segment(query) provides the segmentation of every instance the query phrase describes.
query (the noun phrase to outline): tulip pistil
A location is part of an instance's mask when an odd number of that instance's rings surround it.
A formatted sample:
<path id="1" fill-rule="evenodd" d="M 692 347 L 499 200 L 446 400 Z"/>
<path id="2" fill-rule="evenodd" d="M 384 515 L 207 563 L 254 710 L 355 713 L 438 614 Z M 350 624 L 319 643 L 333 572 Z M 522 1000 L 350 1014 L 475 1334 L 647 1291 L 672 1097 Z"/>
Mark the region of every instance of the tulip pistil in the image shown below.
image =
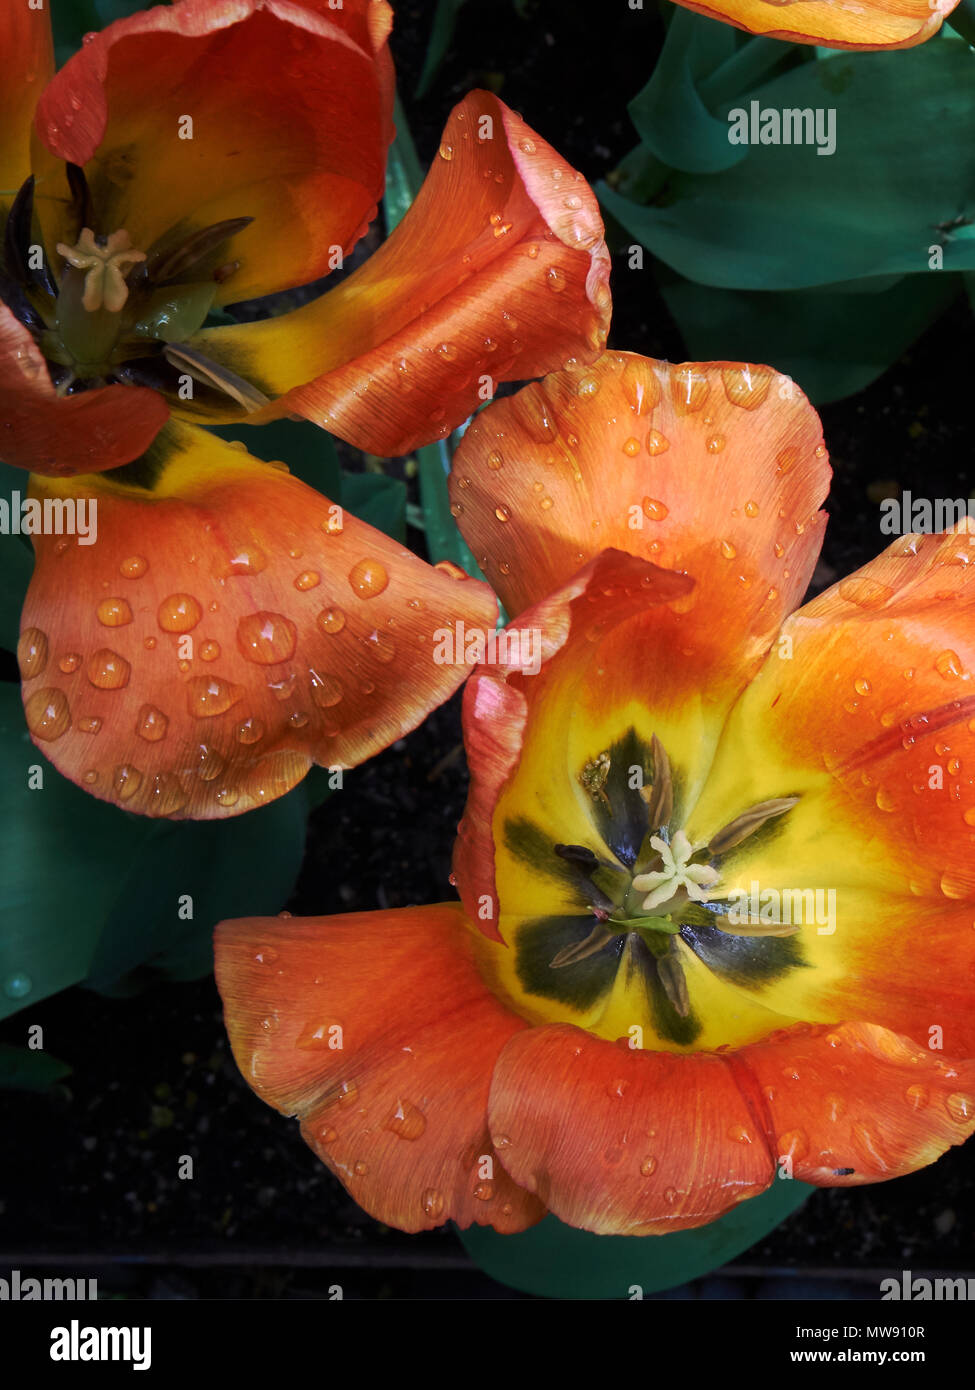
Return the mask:
<path id="1" fill-rule="evenodd" d="M 129 233 L 121 228 L 109 236 L 96 238 L 90 228 L 84 227 L 74 247 L 58 242 L 57 251 L 72 268 L 84 272 L 84 285 L 81 301 L 82 308 L 90 313 L 103 309 L 111 313 L 118 313 L 126 302 L 129 292 L 125 277 L 131 267 L 146 260 L 145 252 L 132 247 Z"/>

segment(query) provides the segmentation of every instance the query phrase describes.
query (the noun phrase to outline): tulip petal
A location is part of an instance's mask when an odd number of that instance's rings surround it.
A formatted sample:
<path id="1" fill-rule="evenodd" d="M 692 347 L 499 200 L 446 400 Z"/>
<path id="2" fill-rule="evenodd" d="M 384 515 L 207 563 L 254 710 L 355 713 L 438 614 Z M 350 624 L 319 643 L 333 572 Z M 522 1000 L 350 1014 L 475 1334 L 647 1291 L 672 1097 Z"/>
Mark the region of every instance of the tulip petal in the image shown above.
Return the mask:
<path id="1" fill-rule="evenodd" d="M 506 1233 L 527 1228 L 545 1213 L 539 1201 L 514 1185 L 498 1161 L 487 1134 L 487 1103 L 493 1059 L 524 1024 L 490 996 L 473 965 L 468 924 L 456 904 L 287 921 L 255 918 L 219 924 L 215 940 L 216 972 L 233 1052 L 244 1077 L 262 1099 L 283 1113 L 299 1116 L 304 1139 L 372 1217 L 408 1231 L 426 1230 L 453 1219 L 462 1227 L 487 1223 Z"/>
<path id="2" fill-rule="evenodd" d="M 291 411 L 312 420 L 359 447 L 384 455 L 397 454 L 450 432 L 503 382 L 551 371 L 571 355 L 588 362 L 604 345 L 610 310 L 609 261 L 596 199 L 584 180 L 512 111 L 487 92 L 473 92 L 451 113 L 438 155 L 414 203 L 388 240 L 368 261 L 328 294 L 283 318 L 205 330 L 192 340 L 199 349 L 280 400 L 249 418 L 255 424 Z"/>
<path id="3" fill-rule="evenodd" d="M 140 456 L 149 446 L 168 418 L 168 405 L 157 392 L 144 388 L 113 385 L 58 398 L 49 376 L 46 363 L 29 332 L 4 305 L 0 304 L 0 456 L 6 463 L 49 476 L 87 474 L 116 468 Z"/>
<path id="4" fill-rule="evenodd" d="M 30 172 L 30 151 L 31 129 L 35 105 L 54 68 L 50 15 L 47 6 L 37 8 L 22 2 L 4 5 L 0 20 L 0 51 L 5 57 L 4 77 L 0 87 L 0 207 L 19 188 Z"/>
<path id="5" fill-rule="evenodd" d="M 782 641 L 730 715 L 704 790 L 688 825 L 693 837 L 706 839 L 749 805 L 776 794 L 799 794 L 799 803 L 768 832 L 751 837 L 722 857 L 724 891 L 789 890 L 805 900 L 797 946 L 809 967 L 772 986 L 740 981 L 758 997 L 811 1020 L 860 1016 L 925 1042 L 931 1025 L 943 1027 L 946 1049 L 964 1056 L 975 1050 L 975 581 L 975 525 L 968 520 L 946 535 L 908 535 L 896 541 L 879 557 L 799 610 L 783 627 Z M 833 922 L 829 922 L 828 895 L 834 895 Z"/>
<path id="6" fill-rule="evenodd" d="M 711 4 L 695 3 L 691 0 L 675 0 L 681 6 L 713 19 L 724 21 L 749 32 L 783 40 L 847 49 L 869 50 L 907 48 L 924 42 L 938 32 L 944 19 L 960 0 L 870 0 L 865 4 L 850 5 L 839 0 L 715 0 Z"/>
<path id="7" fill-rule="evenodd" d="M 741 1201 L 766 1189 L 773 1178 L 772 1156 L 730 1071 L 721 1056 L 703 1053 L 681 1056 L 630 1048 L 627 1038 L 612 1044 L 564 1023 L 515 1034 L 505 1047 L 495 1067 L 489 1102 L 490 1134 L 502 1162 L 517 1184 L 536 1194 L 561 1221 L 601 1234 L 636 1235 L 663 1234 L 707 1224 Z"/>
<path id="8" fill-rule="evenodd" d="M 800 1026 L 727 1056 L 753 1112 L 765 1130 L 781 1172 L 782 1158 L 791 1158 L 793 1177 L 822 1186 L 844 1186 L 885 1180 L 910 1173 L 935 1161 L 951 1146 L 962 1143 L 975 1131 L 975 1061 L 953 1061 L 880 1026 L 850 1021 L 831 1028 Z"/>
<path id="9" fill-rule="evenodd" d="M 334 767 L 352 767 L 407 733 L 458 687 L 468 668 L 435 660 L 436 632 L 460 621 L 492 630 L 497 606 L 487 586 L 434 569 L 286 473 L 191 427 L 166 430 L 147 458 L 147 474 L 157 471 L 149 489 L 98 477 L 57 485 L 34 481 L 39 506 L 91 498 L 97 505 L 97 545 L 70 536 L 34 535 L 37 563 L 24 608 L 21 657 L 28 724 L 38 745 L 63 772 L 101 798 L 149 815 L 206 818 L 234 815 L 281 795 L 301 780 L 313 762 Z"/>
<path id="10" fill-rule="evenodd" d="M 281 0 L 187 0 L 180 5 L 156 7 L 121 19 L 92 36 L 47 86 L 38 105 L 37 132 L 53 158 L 36 162 L 56 198 L 56 160 L 84 166 L 102 233 L 126 228 L 135 247 L 146 251 L 158 237 L 179 224 L 187 233 L 231 218 L 250 217 L 255 221 L 233 239 L 228 257 L 240 267 L 220 284 L 222 301 L 250 299 L 313 280 L 332 270 L 336 248 L 348 252 L 369 225 L 383 189 L 386 152 L 392 133 L 393 76 L 386 41 L 392 14 L 383 0 L 345 0 L 342 6 Z M 62 236 L 53 221 L 60 209 L 47 206 L 51 246 Z"/>
<path id="11" fill-rule="evenodd" d="M 742 643 L 767 647 L 783 618 L 803 596 L 819 551 L 825 514 L 818 510 L 831 476 L 818 417 L 797 386 L 767 367 L 719 362 L 676 365 L 612 351 L 588 368 L 559 372 L 492 405 L 471 423 L 454 458 L 449 487 L 459 526 L 509 613 L 517 614 L 555 590 L 600 549 L 615 547 L 693 575 L 702 618 L 723 653 Z"/>

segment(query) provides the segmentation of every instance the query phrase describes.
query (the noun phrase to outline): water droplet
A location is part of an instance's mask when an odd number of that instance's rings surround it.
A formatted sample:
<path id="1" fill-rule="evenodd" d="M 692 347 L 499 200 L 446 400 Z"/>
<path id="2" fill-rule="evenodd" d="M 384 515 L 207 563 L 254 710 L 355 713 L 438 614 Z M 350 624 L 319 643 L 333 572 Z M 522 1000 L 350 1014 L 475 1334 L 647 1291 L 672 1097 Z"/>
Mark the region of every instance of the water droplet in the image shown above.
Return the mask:
<path id="1" fill-rule="evenodd" d="M 149 815 L 157 817 L 169 816 L 182 809 L 188 801 L 188 796 L 178 776 L 173 773 L 166 772 L 155 775 L 151 785 L 147 810 Z"/>
<path id="2" fill-rule="evenodd" d="M 506 522 L 510 519 L 511 513 L 510 509 L 505 504 L 499 504 L 495 509 L 495 517 L 501 522 Z"/>
<path id="3" fill-rule="evenodd" d="M 539 505 L 542 510 L 550 510 L 553 506 L 553 499 L 549 496 L 546 495 L 540 499 Z"/>
<path id="4" fill-rule="evenodd" d="M 117 627 L 126 625 L 132 621 L 132 611 L 127 601 L 122 598 L 115 597 L 102 600 L 97 606 L 96 615 L 99 622 L 103 625 L 109 627 Z"/>
<path id="5" fill-rule="evenodd" d="M 716 454 L 723 452 L 726 446 L 726 438 L 718 433 L 709 437 L 706 441 L 706 448 L 709 453 Z"/>
<path id="6" fill-rule="evenodd" d="M 656 429 L 652 429 L 647 435 L 646 446 L 648 453 L 652 456 L 658 456 L 670 448 L 669 440 Z"/>
<path id="7" fill-rule="evenodd" d="M 116 797 L 125 802 L 137 793 L 143 781 L 142 772 L 132 764 L 116 766 L 113 773 L 112 787 Z"/>
<path id="8" fill-rule="evenodd" d="M 635 457 L 640 453 L 641 449 L 640 441 L 635 438 L 631 437 L 626 440 L 622 446 L 622 451 L 629 457 Z"/>
<path id="9" fill-rule="evenodd" d="M 442 1215 L 444 1208 L 444 1196 L 437 1188 L 427 1188 L 423 1193 L 421 1199 L 421 1206 L 424 1213 L 436 1221 Z"/>
<path id="10" fill-rule="evenodd" d="M 726 540 L 720 541 L 720 550 L 723 557 L 730 560 L 736 557 L 737 551 L 733 544 Z"/>
<path id="11" fill-rule="evenodd" d="M 82 781 L 89 785 L 94 785 L 98 780 L 98 775 L 97 771 L 92 769 L 87 771 L 83 774 Z"/>
<path id="12" fill-rule="evenodd" d="M 119 564 L 119 571 L 123 577 L 130 579 L 136 579 L 143 576 L 148 568 L 148 561 L 142 556 L 135 555 L 126 558 Z"/>
<path id="13" fill-rule="evenodd" d="M 529 138 L 524 138 L 519 143 L 519 147 L 525 154 L 533 154 L 536 150 L 535 142 Z"/>
<path id="14" fill-rule="evenodd" d="M 501 454 L 496 450 L 489 453 L 486 460 L 488 468 L 494 471 L 500 470 L 503 465 L 503 459 Z"/>
<path id="15" fill-rule="evenodd" d="M 27 973 L 22 971 L 15 971 L 5 978 L 3 987 L 4 993 L 10 999 L 20 999 L 26 997 L 31 991 L 33 987 L 33 981 Z"/>
<path id="16" fill-rule="evenodd" d="M 949 873 L 943 873 L 940 879 L 940 890 L 945 897 L 954 900 L 961 900 L 967 897 L 969 892 L 969 884 L 963 879 L 957 878 Z"/>
<path id="17" fill-rule="evenodd" d="M 86 671 L 89 682 L 97 688 L 107 690 L 120 689 L 128 683 L 132 669 L 125 659 L 110 649 L 98 649 L 88 660 Z"/>
<path id="18" fill-rule="evenodd" d="M 772 378 L 770 374 L 752 368 L 747 364 L 740 367 L 723 368 L 722 377 L 726 396 L 731 404 L 747 410 L 753 410 L 764 402 L 768 394 Z"/>
<path id="19" fill-rule="evenodd" d="M 590 399 L 596 395 L 600 388 L 600 383 L 597 377 L 591 375 L 587 375 L 580 378 L 576 386 L 576 394 L 585 399 Z"/>
<path id="20" fill-rule="evenodd" d="M 251 716 L 238 724 L 236 731 L 238 741 L 246 746 L 256 743 L 263 737 L 264 731 L 262 723 Z"/>
<path id="21" fill-rule="evenodd" d="M 439 145 L 438 154 L 442 159 L 449 162 L 453 159 L 454 151 L 453 146 L 448 143 L 444 142 Z"/>
<path id="22" fill-rule="evenodd" d="M 198 718 L 208 718 L 218 716 L 230 709 L 241 697 L 242 692 L 239 687 L 214 675 L 210 676 L 203 675 L 193 678 L 186 683 L 187 707 L 190 714 Z"/>
<path id="23" fill-rule="evenodd" d="M 777 1151 L 779 1156 L 791 1156 L 794 1160 L 803 1158 L 808 1153 L 808 1137 L 802 1129 L 795 1129 L 779 1136 L 777 1140 Z"/>
<path id="24" fill-rule="evenodd" d="M 34 692 L 25 702 L 25 715 L 29 729 L 35 737 L 48 741 L 53 741 L 62 736 L 68 729 L 71 723 L 68 701 L 62 692 L 52 687 Z"/>
<path id="25" fill-rule="evenodd" d="M 565 208 L 571 211 L 575 211 L 581 209 L 582 205 L 582 199 L 576 195 L 570 195 L 563 200 Z"/>
<path id="26" fill-rule="evenodd" d="M 135 732 L 146 741 L 155 742 L 165 738 L 168 727 L 168 717 L 157 708 L 146 703 L 140 710 Z"/>
<path id="27" fill-rule="evenodd" d="M 888 813 L 893 812 L 897 809 L 897 804 L 894 798 L 887 789 L 881 787 L 876 791 L 875 801 L 877 806 L 880 810 Z"/>
<path id="28" fill-rule="evenodd" d="M 959 1123 L 965 1123 L 975 1115 L 975 1099 L 968 1095 L 961 1093 L 953 1093 L 946 1098 L 945 1105 L 951 1118 Z"/>
<path id="29" fill-rule="evenodd" d="M 257 545 L 250 545 L 241 548 L 230 559 L 224 572 L 224 576 L 243 575 L 249 575 L 259 573 L 267 568 L 267 556 Z"/>
<path id="30" fill-rule="evenodd" d="M 426 1128 L 426 1120 L 423 1114 L 416 1105 L 407 1100 L 399 1099 L 393 1111 L 385 1123 L 385 1128 L 404 1140 L 415 1141 L 423 1134 Z"/>
<path id="31" fill-rule="evenodd" d="M 191 595 L 183 593 L 177 593 L 169 596 L 161 602 L 157 611 L 157 620 L 160 627 L 165 631 L 172 633 L 184 633 L 193 629 L 202 618 L 202 608 L 196 599 Z"/>
<path id="32" fill-rule="evenodd" d="M 838 587 L 838 595 L 846 601 L 866 609 L 874 609 L 882 607 L 893 597 L 894 589 L 865 575 L 856 575 L 842 581 Z"/>
<path id="33" fill-rule="evenodd" d="M 957 678 L 963 674 L 963 668 L 961 659 L 955 651 L 948 649 L 940 653 L 935 662 L 935 670 L 945 679 Z"/>
<path id="34" fill-rule="evenodd" d="M 320 576 L 318 572 L 309 570 L 301 572 L 293 581 L 295 588 L 301 591 L 307 591 L 318 586 L 320 582 Z"/>
<path id="35" fill-rule="evenodd" d="M 360 561 L 349 572 L 348 579 L 351 587 L 362 599 L 367 600 L 377 596 L 388 587 L 389 577 L 383 565 L 377 560 L 367 558 Z"/>
<path id="36" fill-rule="evenodd" d="M 17 656 L 22 678 L 26 680 L 33 678 L 40 674 L 46 666 L 49 653 L 48 641 L 44 632 L 36 627 L 31 627 L 24 630 L 19 639 L 17 649 Z"/>
<path id="37" fill-rule="evenodd" d="M 549 289 L 555 292 L 560 292 L 564 290 L 566 286 L 566 278 L 564 272 L 556 266 L 550 266 L 546 272 L 546 283 Z"/>
<path id="38" fill-rule="evenodd" d="M 243 617 L 237 625 L 237 644 L 242 654 L 249 660 L 262 665 L 275 665 L 287 660 L 294 654 L 297 640 L 297 627 L 289 618 L 281 614 L 267 611 L 261 611 Z"/>
<path id="39" fill-rule="evenodd" d="M 80 654 L 76 653 L 67 653 L 60 659 L 58 664 L 61 671 L 66 674 L 70 674 L 76 671 L 82 665 L 82 658 Z"/>
<path id="40" fill-rule="evenodd" d="M 475 1186 L 473 1190 L 473 1195 L 476 1200 L 483 1201 L 488 1201 L 492 1199 L 494 1195 L 494 1186 L 492 1182 L 487 1180 L 481 1180 Z"/>
<path id="41" fill-rule="evenodd" d="M 920 1110 L 926 1108 L 930 1100 L 930 1094 L 928 1088 L 921 1084 L 916 1084 L 907 1088 L 905 1095 L 908 1102 L 914 1110 Z"/>
<path id="42" fill-rule="evenodd" d="M 296 673 L 290 672 L 278 680 L 268 681 L 267 687 L 279 701 L 289 700 L 295 689 L 297 681 Z"/>
<path id="43" fill-rule="evenodd" d="M 101 718 L 96 716 L 86 716 L 78 720 L 78 727 L 81 732 L 92 734 L 97 734 L 101 728 L 103 722 Z"/>
<path id="44" fill-rule="evenodd" d="M 751 1134 L 745 1126 L 740 1125 L 732 1125 L 727 1132 L 729 1138 L 735 1142 L 743 1144 L 751 1144 L 753 1141 Z"/>
<path id="45" fill-rule="evenodd" d="M 827 1094 L 825 1100 L 828 1110 L 828 1119 L 835 1124 L 845 1111 L 846 1105 L 844 1098 L 836 1094 Z"/>
<path id="46" fill-rule="evenodd" d="M 669 513 L 669 509 L 663 501 L 646 496 L 642 500 L 641 506 L 644 514 L 651 520 L 656 521 L 660 521 L 666 518 Z"/>

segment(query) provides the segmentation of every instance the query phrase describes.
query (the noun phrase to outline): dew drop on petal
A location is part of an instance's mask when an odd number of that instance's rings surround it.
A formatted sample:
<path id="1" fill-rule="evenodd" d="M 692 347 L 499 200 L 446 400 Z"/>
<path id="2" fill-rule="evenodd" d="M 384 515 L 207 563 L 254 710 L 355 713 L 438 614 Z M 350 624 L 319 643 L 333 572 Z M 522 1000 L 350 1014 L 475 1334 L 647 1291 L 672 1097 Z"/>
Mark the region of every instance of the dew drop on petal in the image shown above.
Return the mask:
<path id="1" fill-rule="evenodd" d="M 387 588 L 390 579 L 385 568 L 378 560 L 366 558 L 358 562 L 349 572 L 348 581 L 353 590 L 362 598 L 367 600 L 377 596 Z"/>
<path id="2" fill-rule="evenodd" d="M 116 652 L 106 648 L 94 652 L 87 662 L 86 671 L 89 682 L 99 689 L 110 690 L 120 689 L 128 683 L 131 672 L 130 664 Z"/>
<path id="3" fill-rule="evenodd" d="M 53 741 L 61 737 L 69 728 L 71 723 L 70 710 L 66 696 L 57 688 L 47 688 L 33 692 L 25 702 L 25 714 L 28 727 L 35 737 L 47 741 Z"/>
<path id="4" fill-rule="evenodd" d="M 168 717 L 157 708 L 146 703 L 140 710 L 136 725 L 135 732 L 146 741 L 153 742 L 159 741 L 165 737 L 168 729 Z"/>
<path id="5" fill-rule="evenodd" d="M 35 627 L 24 629 L 18 641 L 17 656 L 21 675 L 24 680 L 33 678 L 40 674 L 46 666 L 49 654 L 48 639 L 43 631 Z"/>
<path id="6" fill-rule="evenodd" d="M 202 609 L 198 601 L 191 594 L 177 593 L 168 596 L 161 602 L 157 611 L 157 620 L 160 628 L 171 633 L 186 633 L 196 626 L 202 617 Z"/>
<path id="7" fill-rule="evenodd" d="M 277 612 L 260 611 L 245 616 L 239 621 L 237 629 L 237 644 L 240 651 L 249 660 L 260 665 L 274 665 L 288 660 L 294 653 L 297 642 L 297 626 L 287 617 Z"/>

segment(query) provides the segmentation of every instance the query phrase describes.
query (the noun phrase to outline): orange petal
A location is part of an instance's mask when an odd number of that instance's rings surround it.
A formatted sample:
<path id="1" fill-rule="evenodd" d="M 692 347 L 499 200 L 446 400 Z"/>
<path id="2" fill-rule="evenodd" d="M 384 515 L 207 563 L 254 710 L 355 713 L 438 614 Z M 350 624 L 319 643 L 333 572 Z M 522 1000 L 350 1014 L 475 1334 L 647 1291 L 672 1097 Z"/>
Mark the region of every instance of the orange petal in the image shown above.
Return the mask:
<path id="1" fill-rule="evenodd" d="M 505 629 L 505 644 L 492 663 L 480 666 L 465 690 L 463 718 L 471 787 L 455 846 L 453 866 L 459 892 L 469 914 L 487 936 L 500 941 L 494 817 L 502 793 L 507 788 L 513 797 L 536 798 L 563 811 L 579 800 L 571 769 L 575 747 L 573 723 L 580 720 L 583 741 L 589 737 L 585 711 L 591 699 L 615 712 L 646 691 L 644 660 L 663 674 L 656 638 L 677 615 L 664 606 L 676 599 L 686 603 L 693 581 L 620 552 L 608 551 L 584 568 L 569 584 Z M 630 635 L 630 658 L 614 665 L 603 661 L 604 646 L 617 631 Z M 524 669 L 522 659 L 537 653 L 536 672 Z M 572 832 L 566 824 L 555 839 L 572 842 Z M 597 668 L 599 679 L 588 689 L 585 677 Z M 646 624 L 636 636 L 629 621 L 635 618 Z M 500 911 L 514 911 L 512 904 L 501 900 Z M 484 904 L 495 905 L 489 916 Z M 662 695 L 663 680 L 654 695 Z"/>
<path id="2" fill-rule="evenodd" d="M 962 1143 L 975 1129 L 975 1061 L 952 1061 L 882 1027 L 854 1021 L 829 1028 L 800 1026 L 727 1056 L 779 1163 L 789 1156 L 794 1178 L 824 1186 L 854 1185 L 899 1177 L 932 1163 L 951 1146 Z"/>
<path id="3" fill-rule="evenodd" d="M 335 250 L 349 251 L 372 220 L 383 188 L 386 151 L 392 135 L 392 67 L 385 45 L 392 14 L 383 0 L 346 0 L 342 6 L 269 0 L 236 0 L 230 5 L 190 0 L 173 6 L 159 6 L 119 20 L 93 36 L 53 79 L 39 101 L 36 130 L 54 157 L 85 166 L 101 231 L 128 230 L 134 246 L 144 250 L 177 223 L 186 231 L 247 215 L 255 221 L 233 239 L 227 259 L 241 263 L 221 292 L 221 299 L 244 300 L 312 281 L 333 269 Z M 42 171 L 53 174 L 53 160 L 39 161 Z"/>
<path id="4" fill-rule="evenodd" d="M 453 1219 L 462 1227 L 486 1223 L 505 1233 L 525 1229 L 545 1214 L 539 1201 L 514 1185 L 499 1163 L 487 1133 L 487 1105 L 492 1063 L 506 1042 L 525 1025 L 490 995 L 473 966 L 469 927 L 456 904 L 287 921 L 255 918 L 219 924 L 215 939 L 216 973 L 234 1056 L 246 1080 L 266 1103 L 301 1120 L 302 1137 L 363 1207 L 378 1220 L 411 1232 L 431 1228 Z"/>
<path id="5" fill-rule="evenodd" d="M 0 19 L 0 51 L 5 57 L 4 79 L 0 86 L 0 191 L 0 204 L 10 196 L 7 190 L 17 190 L 30 173 L 30 134 L 35 105 L 54 68 L 50 15 L 47 5 L 39 8 L 18 2 L 4 5 Z"/>
<path id="6" fill-rule="evenodd" d="M 473 92 L 452 112 L 438 155 L 413 205 L 391 236 L 365 264 L 325 296 L 283 318 L 206 330 L 191 342 L 280 401 L 249 419 L 256 423 L 293 411 L 361 447 L 388 456 L 449 433 L 503 382 L 551 371 L 571 355 L 588 362 L 604 344 L 610 309 L 609 260 L 596 199 L 584 180 L 512 111 L 487 92 Z"/>
<path id="7" fill-rule="evenodd" d="M 798 387 L 767 367 L 722 362 L 675 365 L 613 351 L 588 368 L 559 372 L 489 407 L 469 427 L 455 456 L 449 485 L 459 526 L 509 612 L 515 614 L 555 590 L 600 549 L 616 547 L 694 575 L 700 611 L 726 651 L 739 642 L 767 643 L 804 592 L 821 546 L 822 502 L 830 475 L 819 419 Z"/>
<path id="8" fill-rule="evenodd" d="M 507 1043 L 495 1067 L 489 1102 L 490 1133 L 496 1150 L 515 1183 L 537 1194 L 561 1221 L 601 1234 L 639 1235 L 663 1234 L 707 1224 L 741 1200 L 765 1191 L 773 1177 L 773 1158 L 723 1057 L 701 1052 L 684 1056 L 631 1049 L 627 1037 L 611 1044 L 570 1025 L 552 1025 L 519 1032 Z"/>
<path id="9" fill-rule="evenodd" d="M 46 363 L 29 332 L 4 305 L 0 304 L 0 456 L 5 462 L 42 475 L 63 476 L 113 469 L 138 457 L 147 449 L 168 418 L 168 408 L 161 395 L 147 388 L 113 385 L 58 399 L 48 374 Z"/>
<path id="10" fill-rule="evenodd" d="M 438 663 L 433 656 L 437 630 L 461 621 L 491 630 L 497 607 L 486 585 L 447 577 L 286 473 L 198 430 L 167 430 L 149 456 L 149 469 L 160 468 L 150 491 L 100 478 L 34 488 L 39 500 L 89 498 L 97 503 L 97 545 L 49 534 L 34 536 L 37 561 L 23 613 L 22 657 L 28 725 L 39 746 L 63 772 L 101 798 L 150 815 L 211 818 L 238 814 L 287 792 L 315 762 L 337 768 L 356 765 L 410 730 L 459 686 L 467 667 Z"/>
<path id="11" fill-rule="evenodd" d="M 943 20 L 956 6 L 958 0 L 875 0 L 855 7 L 832 0 L 718 0 L 711 4 L 694 3 L 690 0 L 675 0 L 683 7 L 750 32 L 778 39 L 838 48 L 870 50 L 912 47 L 929 39 L 940 29 Z"/>

